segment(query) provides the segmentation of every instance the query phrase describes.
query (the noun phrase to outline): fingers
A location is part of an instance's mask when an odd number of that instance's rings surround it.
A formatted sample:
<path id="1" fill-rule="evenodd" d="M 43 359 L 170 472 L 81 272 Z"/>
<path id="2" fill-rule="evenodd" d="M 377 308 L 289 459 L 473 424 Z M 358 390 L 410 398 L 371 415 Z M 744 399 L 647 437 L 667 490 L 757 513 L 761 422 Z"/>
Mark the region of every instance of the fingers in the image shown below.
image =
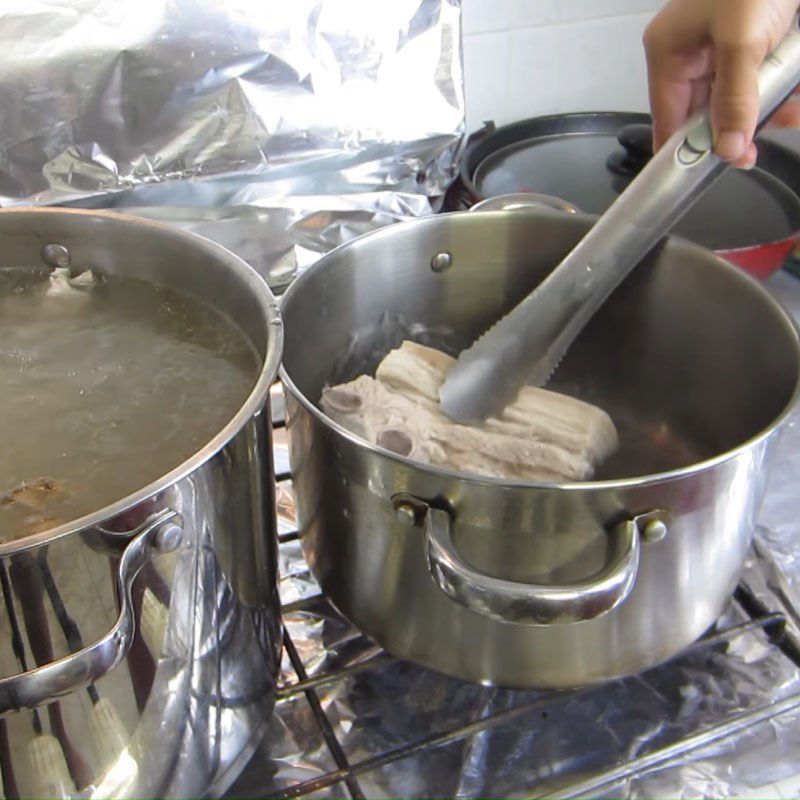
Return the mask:
<path id="1" fill-rule="evenodd" d="M 750 143 L 740 158 L 733 163 L 738 168 L 748 170 L 756 166 L 757 156 L 757 148 L 754 143 Z"/>
<path id="2" fill-rule="evenodd" d="M 686 120 L 690 113 L 692 102 L 692 86 L 691 81 L 687 80 L 674 79 L 661 74 L 654 74 L 650 79 L 649 97 L 653 120 L 653 143 L 656 150 L 661 147 L 671 134 Z"/>
<path id="3" fill-rule="evenodd" d="M 709 99 L 714 135 L 714 149 L 721 156 L 738 164 L 751 165 L 755 153 L 750 147 L 759 116 L 758 70 L 763 60 L 790 25 L 798 7 L 798 0 L 669 0 L 648 25 L 644 39 L 654 132 L 654 143 L 657 148 Z M 777 119 L 786 124 L 800 123 L 800 111 L 786 108 Z"/>
<path id="4" fill-rule="evenodd" d="M 711 89 L 711 81 L 707 77 L 698 79 L 692 81 L 692 97 L 691 101 L 690 114 L 693 114 L 708 107 L 710 103 Z"/>
<path id="5" fill-rule="evenodd" d="M 714 50 L 714 61 L 715 77 L 711 99 L 711 113 L 715 152 L 726 160 L 737 161 L 745 156 L 754 135 L 759 115 L 758 69 L 767 53 L 763 39 L 750 41 L 743 37 L 735 41 L 717 43 Z"/>
<path id="6" fill-rule="evenodd" d="M 654 148 L 658 149 L 674 131 L 681 126 L 703 98 L 707 100 L 710 86 L 711 60 L 711 51 L 703 37 L 702 26 L 694 25 L 677 3 L 672 3 L 656 15 L 646 29 L 643 40 L 647 64 L 649 97 L 653 123 Z"/>

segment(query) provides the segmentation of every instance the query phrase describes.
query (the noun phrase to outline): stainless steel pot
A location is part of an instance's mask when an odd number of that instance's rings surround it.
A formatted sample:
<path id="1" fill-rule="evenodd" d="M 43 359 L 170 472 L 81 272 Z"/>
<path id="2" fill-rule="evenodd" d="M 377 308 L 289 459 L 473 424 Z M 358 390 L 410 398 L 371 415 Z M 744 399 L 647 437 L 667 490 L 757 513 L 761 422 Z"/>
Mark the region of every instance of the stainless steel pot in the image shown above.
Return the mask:
<path id="1" fill-rule="evenodd" d="M 322 387 L 372 367 L 392 345 L 409 336 L 457 351 L 518 302 L 589 229 L 591 217 L 522 209 L 444 215 L 371 233 L 331 252 L 298 279 L 283 298 L 282 311 L 287 328 L 283 367 L 293 472 L 304 552 L 324 591 L 347 617 L 391 652 L 458 678 L 515 687 L 572 687 L 634 673 L 670 658 L 709 628 L 730 599 L 747 551 L 766 479 L 765 462 L 786 415 L 799 396 L 800 344 L 791 319 L 756 281 L 704 250 L 683 240 L 669 240 L 631 275 L 576 342 L 555 375 L 554 388 L 575 393 L 607 409 L 619 427 L 622 447 L 591 483 L 533 485 L 467 476 L 426 466 L 365 443 L 326 418 L 316 406 Z"/>
<path id="2" fill-rule="evenodd" d="M 5 610 L 0 619 L 0 735 L 0 767 L 7 796 L 170 797 L 216 794 L 226 787 L 260 739 L 272 709 L 281 640 L 268 393 L 277 371 L 282 345 L 282 324 L 267 284 L 239 258 L 209 241 L 154 223 L 110 213 L 26 209 L 0 211 L 0 268 L 71 259 L 73 264 L 146 279 L 194 296 L 234 320 L 260 356 L 261 371 L 253 391 L 223 430 L 187 461 L 136 493 L 75 522 L 0 546 L 0 575 Z"/>

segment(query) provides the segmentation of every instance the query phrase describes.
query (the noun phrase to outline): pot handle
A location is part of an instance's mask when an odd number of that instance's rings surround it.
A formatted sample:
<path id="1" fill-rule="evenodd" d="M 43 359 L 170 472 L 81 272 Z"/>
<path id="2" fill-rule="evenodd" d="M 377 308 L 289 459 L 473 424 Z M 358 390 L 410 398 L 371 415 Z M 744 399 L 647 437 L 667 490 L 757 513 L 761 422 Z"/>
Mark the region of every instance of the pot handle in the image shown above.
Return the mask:
<path id="1" fill-rule="evenodd" d="M 530 625 L 541 625 L 578 622 L 598 618 L 620 604 L 631 594 L 638 573 L 640 562 L 640 537 L 636 519 L 627 519 L 614 526 L 609 533 L 611 554 L 603 570 L 591 578 L 562 586 L 540 585 L 497 578 L 472 568 L 459 556 L 453 543 L 451 517 L 447 511 L 428 507 L 425 518 L 425 536 L 429 571 L 436 585 L 454 601 L 482 615 L 499 621 Z"/>
<path id="2" fill-rule="evenodd" d="M 0 679 L 0 715 L 13 711 L 32 709 L 79 690 L 93 683 L 120 663 L 131 646 L 135 629 L 135 618 L 131 593 L 134 580 L 139 572 L 153 557 L 176 549 L 183 538 L 182 521 L 176 511 L 167 509 L 132 533 L 134 537 L 126 547 L 120 559 L 117 579 L 121 606 L 118 618 L 108 633 L 92 644 L 56 661 L 22 673 Z"/>

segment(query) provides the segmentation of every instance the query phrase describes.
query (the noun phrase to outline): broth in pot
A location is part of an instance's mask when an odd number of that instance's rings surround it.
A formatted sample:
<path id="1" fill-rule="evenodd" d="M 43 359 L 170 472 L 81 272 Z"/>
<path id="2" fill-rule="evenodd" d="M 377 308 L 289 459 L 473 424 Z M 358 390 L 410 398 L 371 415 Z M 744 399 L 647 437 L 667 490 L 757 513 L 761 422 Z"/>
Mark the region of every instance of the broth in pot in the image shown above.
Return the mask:
<path id="1" fill-rule="evenodd" d="M 187 296 L 135 278 L 116 276 L 99 278 L 87 272 L 73 279 L 66 270 L 9 268 L 0 270 L 0 383 L 3 392 L 0 419 L 0 542 L 6 542 L 71 521 L 106 506 L 146 486 L 183 462 L 211 439 L 230 421 L 252 390 L 258 374 L 257 355 L 244 335 L 218 312 Z"/>

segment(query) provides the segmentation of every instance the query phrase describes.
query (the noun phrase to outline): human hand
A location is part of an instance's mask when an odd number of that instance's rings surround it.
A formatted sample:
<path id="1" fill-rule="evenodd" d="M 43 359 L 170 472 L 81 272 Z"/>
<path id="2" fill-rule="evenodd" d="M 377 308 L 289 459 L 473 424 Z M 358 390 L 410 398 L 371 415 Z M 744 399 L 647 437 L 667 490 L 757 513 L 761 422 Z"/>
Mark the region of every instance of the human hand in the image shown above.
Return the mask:
<path id="1" fill-rule="evenodd" d="M 653 126 L 654 145 L 656 149 L 696 111 L 710 104 L 715 153 L 741 167 L 754 166 L 757 153 L 752 141 L 759 116 L 759 105 L 757 72 L 763 61 L 789 28 L 798 9 L 798 0 L 669 0 L 648 26 L 644 38 Z M 788 103 L 774 115 L 773 122 L 787 126 L 800 126 L 800 112 L 794 103 Z"/>

